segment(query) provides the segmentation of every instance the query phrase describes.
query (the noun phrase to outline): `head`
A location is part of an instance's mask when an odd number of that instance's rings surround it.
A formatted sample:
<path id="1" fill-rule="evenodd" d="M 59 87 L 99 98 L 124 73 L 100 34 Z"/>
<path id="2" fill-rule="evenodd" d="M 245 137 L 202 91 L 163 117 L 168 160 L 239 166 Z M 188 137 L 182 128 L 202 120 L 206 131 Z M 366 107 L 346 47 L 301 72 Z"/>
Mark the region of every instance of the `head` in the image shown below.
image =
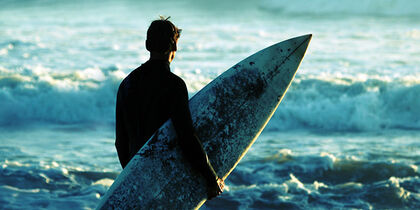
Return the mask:
<path id="1" fill-rule="evenodd" d="M 151 54 L 151 58 L 155 57 L 160 58 L 168 58 L 171 62 L 174 57 L 177 50 L 177 43 L 180 36 L 181 30 L 176 27 L 173 23 L 168 20 L 169 18 L 165 18 L 161 17 L 160 19 L 152 22 L 148 29 L 147 33 L 146 48 Z"/>

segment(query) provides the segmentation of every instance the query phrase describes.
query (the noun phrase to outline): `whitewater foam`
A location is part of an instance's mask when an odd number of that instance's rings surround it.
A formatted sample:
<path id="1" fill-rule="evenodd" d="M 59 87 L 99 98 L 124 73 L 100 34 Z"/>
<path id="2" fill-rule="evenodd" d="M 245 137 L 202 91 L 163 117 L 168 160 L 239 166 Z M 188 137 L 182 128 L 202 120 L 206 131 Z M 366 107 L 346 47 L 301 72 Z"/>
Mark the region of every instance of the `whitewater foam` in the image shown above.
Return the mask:
<path id="1" fill-rule="evenodd" d="M 305 74 L 297 76 L 289 91 L 267 127 L 270 130 L 279 130 L 309 128 L 325 130 L 351 130 L 355 131 L 389 129 L 420 129 L 420 110 L 416 108 L 420 106 L 420 78 L 416 74 L 404 76 L 394 75 L 380 76 L 376 75 L 358 74 L 354 75 L 322 73 L 318 75 Z M 71 124 L 76 123 L 114 123 L 114 113 L 116 93 L 120 82 L 127 74 L 114 66 L 102 69 L 97 67 L 69 72 L 57 72 L 37 64 L 34 68 L 27 65 L 23 71 L 17 72 L 0 67 L 0 100 L 4 102 L 0 107 L 0 125 L 13 125 L 33 122 L 45 122 Z M 187 81 L 191 96 L 215 77 L 203 74 L 201 70 L 185 71 L 175 68 L 174 72 L 177 73 Z"/>

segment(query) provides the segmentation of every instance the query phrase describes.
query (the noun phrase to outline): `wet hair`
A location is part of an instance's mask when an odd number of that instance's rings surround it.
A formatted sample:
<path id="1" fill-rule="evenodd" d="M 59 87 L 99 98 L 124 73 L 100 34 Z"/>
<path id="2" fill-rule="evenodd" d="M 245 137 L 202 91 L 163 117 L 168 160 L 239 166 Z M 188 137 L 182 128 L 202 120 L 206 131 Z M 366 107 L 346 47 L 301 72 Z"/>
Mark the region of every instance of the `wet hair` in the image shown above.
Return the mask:
<path id="1" fill-rule="evenodd" d="M 146 49 L 151 52 L 168 53 L 172 51 L 176 51 L 177 49 L 176 42 L 179 38 L 182 30 L 176 27 L 169 19 L 170 17 L 166 18 L 161 15 L 160 19 L 153 21 L 149 27 L 147 31 Z"/>

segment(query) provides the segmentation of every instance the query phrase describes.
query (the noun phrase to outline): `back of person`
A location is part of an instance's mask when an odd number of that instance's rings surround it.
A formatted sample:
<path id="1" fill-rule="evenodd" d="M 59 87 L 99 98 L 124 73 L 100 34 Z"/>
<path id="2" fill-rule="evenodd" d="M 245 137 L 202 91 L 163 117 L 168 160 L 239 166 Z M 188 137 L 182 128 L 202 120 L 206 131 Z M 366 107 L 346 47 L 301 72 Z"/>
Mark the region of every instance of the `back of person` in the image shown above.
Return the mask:
<path id="1" fill-rule="evenodd" d="M 178 95 L 182 90 L 183 81 L 177 76 L 170 72 L 169 63 L 163 60 L 150 60 L 135 70 L 127 76 L 121 84 L 118 92 L 117 117 L 117 138 L 120 137 L 128 139 L 129 145 L 129 159 L 131 159 L 135 154 L 146 142 L 161 125 L 171 117 L 171 113 L 174 109 L 177 98 L 182 97 Z M 128 136 L 124 136 L 127 132 Z M 125 160 L 128 158 L 122 158 Z"/>

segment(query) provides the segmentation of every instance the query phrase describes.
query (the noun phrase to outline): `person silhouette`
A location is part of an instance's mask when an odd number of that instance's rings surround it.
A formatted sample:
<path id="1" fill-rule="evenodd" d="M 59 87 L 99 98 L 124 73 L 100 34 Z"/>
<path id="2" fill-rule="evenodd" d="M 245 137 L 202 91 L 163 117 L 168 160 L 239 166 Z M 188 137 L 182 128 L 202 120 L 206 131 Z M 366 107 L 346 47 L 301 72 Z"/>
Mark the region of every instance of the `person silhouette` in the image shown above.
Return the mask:
<path id="1" fill-rule="evenodd" d="M 178 41 L 181 31 L 167 18 L 161 18 L 152 22 L 147 31 L 146 49 L 150 52 L 150 56 L 149 60 L 131 72 L 120 84 L 117 95 L 116 112 L 116 139 L 115 144 L 121 165 L 124 168 L 132 158 L 154 133 L 158 129 L 169 119 L 171 119 L 177 134 L 177 140 L 185 157 L 192 165 L 194 169 L 199 171 L 205 178 L 207 183 L 207 192 L 208 200 L 223 193 L 224 183 L 223 179 L 219 178 L 215 172 L 200 141 L 195 133 L 188 104 L 188 92 L 185 82 L 179 77 L 170 71 L 170 64 L 175 57 Z"/>

